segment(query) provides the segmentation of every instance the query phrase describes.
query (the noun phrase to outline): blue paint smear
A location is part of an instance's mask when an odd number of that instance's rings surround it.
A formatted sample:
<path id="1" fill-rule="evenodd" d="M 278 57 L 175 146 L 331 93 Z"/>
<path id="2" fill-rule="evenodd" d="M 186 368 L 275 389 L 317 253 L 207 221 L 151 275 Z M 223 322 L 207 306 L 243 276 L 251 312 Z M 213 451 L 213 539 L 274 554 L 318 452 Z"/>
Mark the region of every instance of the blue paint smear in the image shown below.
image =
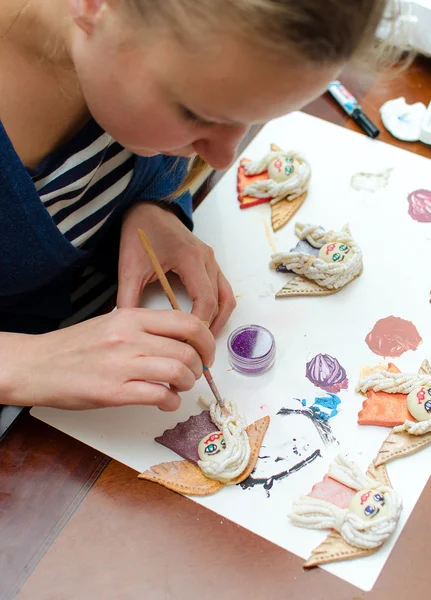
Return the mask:
<path id="1" fill-rule="evenodd" d="M 319 397 L 315 398 L 313 404 L 309 407 L 312 412 L 315 419 L 321 421 L 327 421 L 332 418 L 339 414 L 338 407 L 340 405 L 341 401 L 338 396 L 328 392 L 328 395 L 324 397 Z M 301 404 L 306 407 L 306 400 L 302 399 Z"/>

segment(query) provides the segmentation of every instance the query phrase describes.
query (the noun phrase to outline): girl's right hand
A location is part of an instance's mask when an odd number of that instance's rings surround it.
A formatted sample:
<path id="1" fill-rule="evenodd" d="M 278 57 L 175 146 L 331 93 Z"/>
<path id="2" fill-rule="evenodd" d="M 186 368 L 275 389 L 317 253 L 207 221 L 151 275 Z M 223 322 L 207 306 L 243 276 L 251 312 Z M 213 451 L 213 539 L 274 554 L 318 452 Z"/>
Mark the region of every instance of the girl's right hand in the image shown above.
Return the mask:
<path id="1" fill-rule="evenodd" d="M 76 410 L 125 405 L 157 405 L 161 410 L 174 411 L 180 406 L 179 392 L 191 389 L 202 374 L 202 363 L 210 366 L 214 361 L 215 341 L 209 329 L 195 316 L 174 310 L 161 311 L 137 308 L 117 310 L 65 329 L 40 335 L 27 335 L 7 333 L 0 333 L 0 401 L 5 404 L 28 406 L 45 406 Z"/>

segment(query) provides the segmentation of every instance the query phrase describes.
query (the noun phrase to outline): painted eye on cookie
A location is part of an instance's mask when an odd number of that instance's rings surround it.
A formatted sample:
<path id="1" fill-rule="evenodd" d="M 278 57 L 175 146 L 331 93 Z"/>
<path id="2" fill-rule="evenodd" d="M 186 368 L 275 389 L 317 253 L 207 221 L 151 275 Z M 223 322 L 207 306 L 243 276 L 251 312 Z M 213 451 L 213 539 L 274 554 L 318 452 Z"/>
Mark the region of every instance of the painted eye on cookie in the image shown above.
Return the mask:
<path id="1" fill-rule="evenodd" d="M 431 400 L 429 400 L 425 402 L 424 407 L 427 413 L 430 413 L 431 411 Z"/>
<path id="2" fill-rule="evenodd" d="M 380 494 L 374 494 L 373 498 L 378 502 L 385 504 L 384 503 L 384 497 Z"/>
<path id="3" fill-rule="evenodd" d="M 365 516 L 370 517 L 374 516 L 374 515 L 378 509 L 373 505 L 369 505 L 365 507 L 364 512 Z"/>
<path id="4" fill-rule="evenodd" d="M 208 454 L 212 454 L 217 451 L 217 445 L 215 444 L 209 444 L 205 449 L 205 453 Z"/>
<path id="5" fill-rule="evenodd" d="M 346 245 L 343 244 L 339 246 L 340 250 L 344 252 L 349 252 L 350 248 Z"/>
<path id="6" fill-rule="evenodd" d="M 338 253 L 334 253 L 332 257 L 333 261 L 336 262 L 340 260 L 341 259 L 341 255 Z"/>
<path id="7" fill-rule="evenodd" d="M 290 175 L 293 171 L 294 170 L 293 167 L 288 166 L 286 167 L 285 168 L 285 173 L 288 175 Z"/>

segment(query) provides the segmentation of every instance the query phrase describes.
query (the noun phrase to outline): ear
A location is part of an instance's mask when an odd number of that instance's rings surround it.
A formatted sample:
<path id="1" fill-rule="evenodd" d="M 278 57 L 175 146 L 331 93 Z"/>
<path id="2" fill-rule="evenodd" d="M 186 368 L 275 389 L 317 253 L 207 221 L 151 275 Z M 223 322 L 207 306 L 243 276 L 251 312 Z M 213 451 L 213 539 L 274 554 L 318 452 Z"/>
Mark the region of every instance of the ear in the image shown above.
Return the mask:
<path id="1" fill-rule="evenodd" d="M 93 32 L 101 12 L 106 4 L 111 4 L 111 0 L 68 0 L 69 8 L 72 17 L 77 26 L 81 28 L 85 33 L 90 34 Z"/>

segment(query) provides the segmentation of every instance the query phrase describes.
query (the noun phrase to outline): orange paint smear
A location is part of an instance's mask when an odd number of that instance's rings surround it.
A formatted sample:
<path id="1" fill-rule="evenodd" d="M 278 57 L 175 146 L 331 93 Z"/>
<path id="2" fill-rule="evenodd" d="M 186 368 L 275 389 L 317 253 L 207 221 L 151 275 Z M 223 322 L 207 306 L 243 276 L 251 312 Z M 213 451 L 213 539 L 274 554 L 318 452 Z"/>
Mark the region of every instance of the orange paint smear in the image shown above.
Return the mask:
<path id="1" fill-rule="evenodd" d="M 371 425 L 385 427 L 392 427 L 403 424 L 407 420 L 416 421 L 407 409 L 406 394 L 397 393 L 393 394 L 384 392 L 375 392 L 370 389 L 367 393 L 367 399 L 363 402 L 362 409 L 358 414 L 358 423 L 361 425 Z M 395 373 L 400 373 L 399 369 L 393 364 L 389 362 L 388 371 Z"/>
<path id="2" fill-rule="evenodd" d="M 262 204 L 267 203 L 271 201 L 271 197 L 265 198 L 256 198 L 249 196 L 243 196 L 243 191 L 246 186 L 254 182 L 268 179 L 267 171 L 257 175 L 246 176 L 244 168 L 241 163 L 238 169 L 237 181 L 237 185 L 238 199 L 240 203 L 240 208 L 243 209 Z M 242 163 L 246 162 L 250 162 L 250 159 L 243 159 Z"/>

